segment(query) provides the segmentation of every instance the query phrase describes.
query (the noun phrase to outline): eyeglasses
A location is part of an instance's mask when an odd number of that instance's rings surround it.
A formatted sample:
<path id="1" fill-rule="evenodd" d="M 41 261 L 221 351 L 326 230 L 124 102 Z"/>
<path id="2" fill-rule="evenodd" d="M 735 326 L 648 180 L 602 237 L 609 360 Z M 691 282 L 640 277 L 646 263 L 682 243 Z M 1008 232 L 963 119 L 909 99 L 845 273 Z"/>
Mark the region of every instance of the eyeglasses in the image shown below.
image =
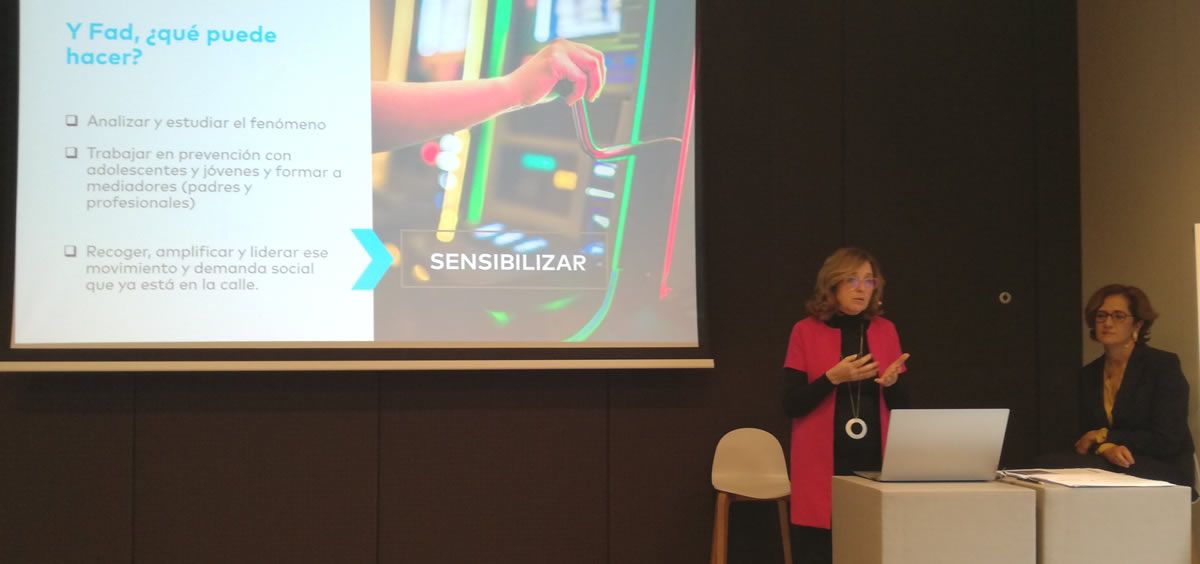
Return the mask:
<path id="1" fill-rule="evenodd" d="M 1119 311 L 1115 312 L 1097 311 L 1094 315 L 1095 322 L 1098 324 L 1104 322 L 1110 318 L 1116 323 L 1121 323 L 1132 317 L 1130 314 Z"/>
<path id="2" fill-rule="evenodd" d="M 864 289 L 869 290 L 875 290 L 877 283 L 875 278 L 870 278 L 860 279 L 856 277 L 850 277 L 843 280 L 843 283 L 847 285 L 848 288 L 853 289 L 857 289 L 861 284 Z"/>

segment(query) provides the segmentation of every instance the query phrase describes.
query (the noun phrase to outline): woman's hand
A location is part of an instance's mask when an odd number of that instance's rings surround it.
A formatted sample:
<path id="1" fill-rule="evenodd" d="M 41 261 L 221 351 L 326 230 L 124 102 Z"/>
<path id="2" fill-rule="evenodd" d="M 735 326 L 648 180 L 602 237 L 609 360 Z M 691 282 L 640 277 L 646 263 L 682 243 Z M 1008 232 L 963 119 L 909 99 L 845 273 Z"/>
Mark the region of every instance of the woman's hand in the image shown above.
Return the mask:
<path id="1" fill-rule="evenodd" d="M 1098 429 L 1096 430 L 1088 431 L 1077 440 L 1074 446 L 1076 452 L 1082 455 L 1087 454 L 1096 443 L 1096 439 L 1101 430 Z"/>
<path id="2" fill-rule="evenodd" d="M 844 358 L 836 365 L 826 372 L 826 376 L 835 386 L 842 383 L 862 380 L 873 377 L 878 373 L 878 365 L 872 359 L 872 355 L 868 353 L 860 357 L 856 355 L 851 355 Z"/>
<path id="3" fill-rule="evenodd" d="M 905 361 L 911 356 L 907 353 L 904 353 L 886 369 L 880 377 L 874 380 L 876 383 L 885 387 L 889 387 L 896 383 L 900 374 L 900 370 L 903 366 Z"/>
<path id="4" fill-rule="evenodd" d="M 564 97 L 568 106 L 583 98 L 593 102 L 598 97 L 606 81 L 606 69 L 603 53 L 589 46 L 561 39 L 557 39 L 548 44 L 506 77 L 516 92 L 519 103 L 522 107 L 532 106 L 551 97 L 561 80 L 572 86 L 570 93 Z"/>
<path id="5" fill-rule="evenodd" d="M 1102 454 L 1110 463 L 1123 468 L 1127 468 L 1134 464 L 1134 457 L 1128 448 L 1123 445 L 1117 445 L 1104 451 Z"/>

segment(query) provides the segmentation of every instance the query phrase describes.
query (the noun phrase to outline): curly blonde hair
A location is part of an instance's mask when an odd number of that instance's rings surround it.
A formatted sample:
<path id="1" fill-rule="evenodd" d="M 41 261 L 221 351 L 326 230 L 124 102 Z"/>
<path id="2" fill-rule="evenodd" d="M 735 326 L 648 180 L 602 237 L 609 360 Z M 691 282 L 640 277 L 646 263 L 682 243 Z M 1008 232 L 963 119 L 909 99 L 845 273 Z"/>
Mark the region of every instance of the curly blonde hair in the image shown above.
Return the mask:
<path id="1" fill-rule="evenodd" d="M 868 252 L 858 247 L 844 247 L 836 250 L 826 259 L 817 275 L 813 296 L 807 301 L 806 308 L 809 314 L 823 320 L 829 320 L 838 309 L 836 294 L 837 286 L 852 275 L 864 263 L 870 263 L 877 283 L 863 315 L 866 320 L 883 313 L 882 306 L 883 291 L 886 284 L 878 261 Z"/>

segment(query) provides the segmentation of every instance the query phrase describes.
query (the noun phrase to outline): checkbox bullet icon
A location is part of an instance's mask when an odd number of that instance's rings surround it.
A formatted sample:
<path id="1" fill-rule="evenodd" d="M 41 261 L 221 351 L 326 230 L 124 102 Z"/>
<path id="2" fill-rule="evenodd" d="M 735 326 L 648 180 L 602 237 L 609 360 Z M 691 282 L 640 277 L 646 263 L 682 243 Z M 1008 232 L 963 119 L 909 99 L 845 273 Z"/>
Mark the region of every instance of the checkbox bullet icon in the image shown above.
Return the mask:
<path id="1" fill-rule="evenodd" d="M 74 159 L 78 157 L 78 152 L 76 147 L 66 147 L 65 152 L 65 157 L 69 159 Z"/>
<path id="2" fill-rule="evenodd" d="M 73 114 L 69 114 L 65 116 L 65 122 L 66 126 L 74 127 L 78 125 L 78 116 Z"/>
<path id="3" fill-rule="evenodd" d="M 75 245 L 65 245 L 64 248 L 64 257 L 76 257 L 77 250 Z"/>

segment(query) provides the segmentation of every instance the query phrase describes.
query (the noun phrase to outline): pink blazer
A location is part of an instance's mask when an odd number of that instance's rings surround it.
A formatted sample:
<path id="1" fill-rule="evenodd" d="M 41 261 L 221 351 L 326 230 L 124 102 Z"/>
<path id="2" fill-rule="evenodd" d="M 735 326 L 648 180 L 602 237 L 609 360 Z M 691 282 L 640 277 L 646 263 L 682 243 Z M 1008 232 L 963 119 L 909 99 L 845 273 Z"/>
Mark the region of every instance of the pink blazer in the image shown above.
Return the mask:
<path id="1" fill-rule="evenodd" d="M 791 509 L 791 522 L 797 525 L 829 529 L 831 521 L 831 487 L 833 472 L 833 443 L 835 431 L 833 421 L 837 389 L 807 415 L 793 419 L 790 447 Z M 808 317 L 795 324 L 790 339 L 784 366 L 807 373 L 810 382 L 822 376 L 841 360 L 841 331 L 814 317 Z M 881 371 L 900 357 L 902 349 L 894 323 L 876 315 L 871 321 L 866 334 L 868 348 Z M 890 411 L 884 400 L 881 387 L 879 401 L 881 429 L 881 447 L 886 437 Z"/>

